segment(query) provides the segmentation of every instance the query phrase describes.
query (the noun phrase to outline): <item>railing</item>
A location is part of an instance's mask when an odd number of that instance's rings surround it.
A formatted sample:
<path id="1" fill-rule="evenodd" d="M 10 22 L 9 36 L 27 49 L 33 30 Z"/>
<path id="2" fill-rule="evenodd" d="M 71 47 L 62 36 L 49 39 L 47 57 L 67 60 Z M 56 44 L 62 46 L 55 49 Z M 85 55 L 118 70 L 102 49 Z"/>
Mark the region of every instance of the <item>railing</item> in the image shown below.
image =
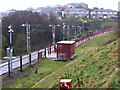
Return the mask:
<path id="1" fill-rule="evenodd" d="M 23 66 L 30 64 L 30 65 L 36 61 L 37 61 L 42 58 L 46 56 L 44 56 L 44 50 L 39 50 L 39 51 L 36 51 L 28 55 L 21 56 L 22 57 L 22 64 L 21 64 L 21 62 L 20 62 L 20 57 L 18 57 L 12 60 L 12 68 L 14 70 Z M 0 67 L 2 70 L 0 71 L 0 75 L 7 73 L 9 71 L 9 68 L 8 65 L 9 63 L 8 63 L 10 61 L 0 64 Z M 41 57 L 40 57 L 41 54 Z M 38 52 L 40 52 L 38 53 Z M 38 56 L 39 55 L 39 57 Z M 30 61 L 31 60 L 31 62 Z M 23 65 L 21 66 L 21 65 Z M 13 71 L 14 72 L 14 71 Z"/>
<path id="2" fill-rule="evenodd" d="M 106 30 L 105 30 L 102 32 L 97 32 L 96 35 L 91 36 L 83 39 L 84 40 L 77 41 L 75 44 L 75 48 L 79 46 L 87 41 L 92 39 L 98 36 L 100 36 L 107 33 L 111 32 L 116 28 L 111 28 Z"/>

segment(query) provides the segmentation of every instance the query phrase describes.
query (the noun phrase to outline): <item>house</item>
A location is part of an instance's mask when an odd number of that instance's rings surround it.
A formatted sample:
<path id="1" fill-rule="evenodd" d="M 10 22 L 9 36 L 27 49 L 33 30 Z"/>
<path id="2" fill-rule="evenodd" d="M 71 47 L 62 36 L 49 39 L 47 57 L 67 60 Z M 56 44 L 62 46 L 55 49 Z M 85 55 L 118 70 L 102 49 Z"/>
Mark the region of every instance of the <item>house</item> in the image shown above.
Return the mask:
<path id="1" fill-rule="evenodd" d="M 55 16 L 56 16 L 57 19 L 61 19 L 62 18 L 58 15 L 58 11 L 59 12 L 61 11 L 55 7 L 49 7 L 51 6 L 47 7 L 41 7 L 37 8 L 34 10 L 32 11 L 34 12 L 38 12 L 40 15 L 45 14 L 48 16 L 49 19 L 51 13 L 52 14 Z"/>
<path id="2" fill-rule="evenodd" d="M 72 17 L 79 18 L 85 17 L 89 17 L 89 11 L 85 9 L 81 8 L 69 8 L 65 9 L 62 13 L 63 15 L 61 16 L 64 16 L 66 18 Z"/>
<path id="3" fill-rule="evenodd" d="M 69 7 L 74 8 L 88 8 L 88 5 L 84 3 L 80 2 L 82 3 L 72 3 L 68 4 Z"/>
<path id="4" fill-rule="evenodd" d="M 0 21 L 2 18 L 2 13 L 0 13 Z"/>
<path id="5" fill-rule="evenodd" d="M 90 14 L 91 18 L 108 18 L 117 17 L 117 11 L 109 9 L 105 9 L 101 8 L 102 9 L 97 9 L 93 10 Z"/>

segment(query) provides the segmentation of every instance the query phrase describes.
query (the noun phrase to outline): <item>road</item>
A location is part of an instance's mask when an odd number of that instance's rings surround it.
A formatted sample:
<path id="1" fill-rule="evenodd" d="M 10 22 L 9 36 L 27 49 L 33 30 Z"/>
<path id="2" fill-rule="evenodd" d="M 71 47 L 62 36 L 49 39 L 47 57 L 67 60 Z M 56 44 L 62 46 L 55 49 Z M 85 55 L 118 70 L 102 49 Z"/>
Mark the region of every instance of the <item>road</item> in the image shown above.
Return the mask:
<path id="1" fill-rule="evenodd" d="M 4 74 L 8 72 L 8 62 L 3 62 L 5 63 L 1 63 L 0 66 L 0 75 Z M 11 61 L 14 62 L 12 64 L 12 68 L 15 69 L 20 67 L 20 57 L 17 58 Z M 48 53 L 46 53 L 46 56 L 47 58 L 55 60 L 57 57 L 55 52 L 54 52 L 54 48 L 52 45 L 52 50 L 51 50 L 53 53 L 50 55 L 48 55 Z M 26 55 L 22 56 L 22 65 L 25 65 L 29 63 L 29 55 Z M 32 62 L 38 59 L 38 51 L 36 51 L 34 52 L 32 52 L 31 55 L 31 60 Z M 83 43 L 89 40 L 88 39 L 88 38 L 85 39 L 75 43 L 75 47 L 77 47 Z M 105 32 L 95 36 L 91 36 L 90 39 L 92 39 L 98 36 L 111 32 L 112 31 L 107 31 L 109 32 Z M 44 49 L 40 50 L 39 51 L 40 52 L 42 52 L 42 56 L 44 59 Z M 48 51 L 48 47 L 46 50 L 46 52 L 49 52 Z"/>

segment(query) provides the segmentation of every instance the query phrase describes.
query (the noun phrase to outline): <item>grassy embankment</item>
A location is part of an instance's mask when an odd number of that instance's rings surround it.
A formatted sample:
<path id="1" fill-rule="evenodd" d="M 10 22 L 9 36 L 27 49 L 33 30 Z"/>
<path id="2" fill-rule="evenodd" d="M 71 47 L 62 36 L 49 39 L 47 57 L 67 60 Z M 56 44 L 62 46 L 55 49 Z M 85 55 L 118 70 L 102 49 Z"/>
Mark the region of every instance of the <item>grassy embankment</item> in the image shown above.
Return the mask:
<path id="1" fill-rule="evenodd" d="M 66 62 L 50 61 L 52 60 L 45 59 L 41 61 L 41 65 L 38 68 L 38 73 L 35 73 L 35 69 L 34 69 L 27 74 L 29 75 L 27 75 L 15 80 L 14 82 L 9 84 L 6 86 L 4 87 L 13 88 L 23 88 L 27 87 L 40 88 L 57 87 L 61 78 L 71 78 L 73 82 L 71 83 L 75 84 L 77 81 L 77 77 L 83 78 L 85 86 L 84 84 L 82 87 L 90 87 L 86 85 L 88 85 L 88 81 L 91 85 L 92 88 L 95 84 L 96 85 L 94 81 L 95 80 L 99 79 L 99 82 L 103 80 L 103 76 L 101 75 L 105 75 L 106 69 L 108 70 L 107 76 L 106 74 L 106 79 L 104 80 L 112 80 L 108 78 L 111 76 L 109 75 L 114 75 L 110 77 L 115 79 L 113 80 L 116 82 L 116 76 L 115 76 L 117 72 L 115 72 L 113 71 L 113 67 L 107 67 L 110 61 L 111 65 L 113 62 L 118 63 L 114 60 L 117 60 L 117 56 L 113 57 L 108 57 L 111 55 L 110 52 L 111 53 L 114 55 L 116 55 L 116 53 L 113 54 L 112 50 L 115 52 L 116 47 L 117 49 L 117 41 L 113 46 L 109 45 L 110 46 L 102 46 L 101 45 L 110 40 L 114 38 L 114 33 L 108 33 L 110 34 L 103 35 L 94 39 L 91 40 L 78 47 L 75 52 L 76 52 L 77 56 L 76 57 L 82 56 L 82 57 L 77 59 L 77 60 L 70 63 L 68 63 L 72 60 L 69 60 Z M 44 77 L 46 78 L 41 82 L 37 83 L 39 80 L 43 78 Z M 97 86 L 95 87 L 100 87 L 104 85 L 102 85 L 103 83 L 107 83 L 107 81 L 104 81 L 102 84 L 100 82 L 101 86 Z M 81 65 L 85 65 L 85 67 L 83 68 L 79 66 Z M 115 64 L 111 66 L 113 66 L 116 68 L 117 68 L 116 64 Z M 112 48 L 109 52 L 109 47 L 111 48 L 112 47 Z M 52 72 L 53 72 L 52 74 L 48 75 L 48 74 Z M 109 53 L 108 53 L 106 51 L 107 49 Z M 98 63 L 102 63 L 100 64 L 98 66 Z M 76 83 L 76 86 L 74 85 L 76 87 L 78 87 Z M 33 84 L 38 83 L 35 85 Z M 104 63 L 107 62 L 107 64 Z M 95 69 L 97 68 L 98 70 Z M 94 75 L 97 74 L 99 75 Z M 102 53 L 103 51 L 103 55 Z M 103 70 L 104 68 L 104 72 Z M 106 55 L 108 56 L 105 56 Z M 107 59 L 108 58 L 110 59 Z M 87 65 L 88 64 L 90 65 Z M 102 74 L 99 74 L 100 73 Z"/>
<path id="2" fill-rule="evenodd" d="M 63 78 L 67 78 L 72 79 L 73 87 L 77 88 L 81 87 L 86 88 L 102 88 L 119 87 L 118 79 L 118 75 L 120 74 L 117 73 L 118 69 L 118 43 L 119 42 L 115 41 L 111 43 L 110 43 L 111 39 L 112 41 L 115 37 L 115 34 L 113 33 L 108 33 L 110 34 L 103 35 L 94 39 L 91 40 L 85 43 L 77 48 L 76 49 L 76 53 L 78 56 L 81 55 L 83 56 L 79 58 L 72 62 L 57 70 L 50 75 L 46 76 L 44 80 L 41 82 L 37 83 L 37 85 L 35 85 L 31 88 L 52 88 L 54 87 L 58 88 L 59 86 L 59 81 Z M 82 78 L 83 83 L 84 84 L 79 86 L 79 84 L 77 81 L 78 76 L 80 78 Z M 111 44 L 107 44 L 109 45 L 106 44 L 109 43 Z"/>

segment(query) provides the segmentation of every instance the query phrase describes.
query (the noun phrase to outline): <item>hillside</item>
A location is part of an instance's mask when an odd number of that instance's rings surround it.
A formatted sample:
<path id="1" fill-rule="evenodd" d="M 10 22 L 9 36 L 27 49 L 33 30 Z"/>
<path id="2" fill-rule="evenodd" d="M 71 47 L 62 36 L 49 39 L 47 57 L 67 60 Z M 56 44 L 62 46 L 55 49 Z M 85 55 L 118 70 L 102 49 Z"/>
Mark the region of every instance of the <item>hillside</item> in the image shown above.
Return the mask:
<path id="1" fill-rule="evenodd" d="M 108 33 L 110 34 L 103 35 L 87 42 L 77 48 L 76 49 L 76 53 L 78 58 L 72 62 L 68 64 L 49 75 L 45 77 L 45 79 L 41 82 L 37 83 L 37 85 L 35 85 L 31 88 L 58 88 L 59 86 L 59 82 L 63 77 L 64 79 L 67 78 L 72 79 L 72 82 L 73 88 L 115 88 L 119 86 L 118 79 L 118 40 L 114 41 L 115 39 L 115 37 L 112 37 L 116 34 L 112 33 Z M 82 84 L 79 85 L 77 78 L 82 79 Z"/>

